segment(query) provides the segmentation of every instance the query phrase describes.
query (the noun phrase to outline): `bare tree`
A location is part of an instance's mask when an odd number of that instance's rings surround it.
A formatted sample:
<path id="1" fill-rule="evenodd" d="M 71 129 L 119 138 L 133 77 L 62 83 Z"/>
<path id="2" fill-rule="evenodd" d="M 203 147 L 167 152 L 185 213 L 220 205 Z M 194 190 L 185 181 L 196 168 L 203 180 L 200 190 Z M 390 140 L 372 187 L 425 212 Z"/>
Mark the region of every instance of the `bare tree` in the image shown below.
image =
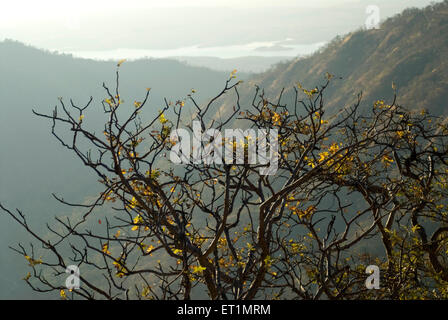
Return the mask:
<path id="1" fill-rule="evenodd" d="M 241 106 L 237 82 L 233 73 L 221 92 L 204 105 L 197 103 L 193 93 L 175 103 L 165 100 L 165 106 L 149 121 L 144 119 L 141 112 L 148 103 L 149 89 L 142 101 L 135 101 L 133 107 L 122 102 L 119 91 L 119 73 L 117 69 L 114 92 L 103 84 L 107 97 L 101 102 L 105 118 L 103 132 L 99 134 L 85 125 L 88 110 L 94 105 L 92 98 L 83 108 L 60 100 L 60 106 L 51 114 L 34 113 L 51 121 L 52 134 L 99 177 L 103 190 L 91 204 L 72 204 L 55 195 L 59 202 L 85 210 L 79 220 L 56 218 L 58 226 L 48 228 L 52 237 L 44 238 L 32 230 L 21 211 L 0 207 L 26 229 L 42 247 L 46 258 L 38 258 L 33 245 L 29 249 L 20 244 L 14 250 L 25 256 L 33 270 L 24 280 L 36 291 L 59 291 L 64 298 L 68 297 L 63 283 L 67 266 L 75 264 L 80 268 L 81 288 L 72 290 L 72 297 L 115 299 L 127 298 L 166 299 L 189 299 L 206 295 L 212 299 L 320 299 L 447 298 L 448 268 L 446 262 L 448 144 L 446 123 L 424 111 L 411 112 L 393 102 L 377 101 L 372 107 L 361 110 L 361 94 L 354 104 L 330 115 L 324 104 L 324 93 L 333 80 L 329 73 L 323 85 L 309 91 L 299 86 L 294 89 L 295 104 L 288 106 L 282 104 L 282 91 L 274 103 L 257 87 L 251 104 L 245 109 Z M 243 128 L 278 132 L 278 172 L 273 175 L 262 175 L 259 170 L 267 164 L 251 163 L 246 155 L 245 163 L 209 163 L 191 161 L 181 166 L 174 166 L 168 159 L 169 152 L 179 141 L 173 140 L 171 133 L 177 128 L 193 132 L 192 120 L 199 121 L 202 131 L 212 128 L 221 131 L 236 124 Z M 369 290 L 365 288 L 366 265 L 377 264 L 381 270 L 381 290 Z M 218 120 L 215 111 L 225 95 L 235 97 L 234 109 Z M 92 227 L 96 209 L 107 205 L 110 211 L 105 223 Z M 251 141 L 230 141 L 235 155 L 240 142 L 247 152 Z M 203 148 L 214 141 L 202 141 Z"/>

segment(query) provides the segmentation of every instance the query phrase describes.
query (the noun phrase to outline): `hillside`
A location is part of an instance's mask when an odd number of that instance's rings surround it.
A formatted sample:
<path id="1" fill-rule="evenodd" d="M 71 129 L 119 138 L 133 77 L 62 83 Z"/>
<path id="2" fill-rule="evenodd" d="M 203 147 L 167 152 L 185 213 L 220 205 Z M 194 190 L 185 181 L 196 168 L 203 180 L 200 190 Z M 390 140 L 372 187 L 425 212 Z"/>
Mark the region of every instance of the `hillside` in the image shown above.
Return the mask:
<path id="1" fill-rule="evenodd" d="M 266 72 L 252 77 L 241 89 L 242 103 L 247 105 L 253 97 L 254 85 L 264 88 L 267 95 L 273 99 L 285 88 L 284 103 L 290 103 L 294 86 L 299 82 L 305 87 L 312 88 L 323 83 L 326 71 L 334 75 L 336 79 L 327 92 L 325 97 L 327 105 L 331 108 L 340 108 L 354 101 L 356 94 L 363 91 L 364 105 L 369 105 L 377 99 L 390 99 L 393 94 L 391 85 L 394 81 L 398 89 L 398 103 L 409 108 L 426 108 L 436 114 L 448 114 L 448 65 L 446 57 L 448 56 L 448 0 L 422 9 L 407 9 L 402 13 L 385 21 L 378 30 L 359 30 L 337 38 L 313 55 L 280 64 Z M 234 101 L 227 101 L 220 111 L 230 110 Z"/>
<path id="2" fill-rule="evenodd" d="M 46 113 L 51 111 L 58 102 L 58 96 L 62 97 L 67 104 L 72 97 L 75 103 L 81 105 L 86 103 L 92 95 L 94 106 L 85 119 L 97 124 L 102 123 L 102 108 L 100 103 L 105 96 L 102 84 L 104 82 L 113 88 L 115 78 L 116 62 L 106 62 L 82 59 L 76 59 L 71 56 L 46 52 L 11 40 L 0 42 L 0 144 L 2 148 L 2 155 L 0 159 L 0 201 L 12 208 L 21 208 L 33 225 L 41 227 L 55 215 L 70 214 L 72 209 L 59 205 L 51 195 L 54 191 L 72 201 L 83 201 L 85 197 L 94 194 L 98 191 L 98 184 L 95 177 L 69 152 L 63 148 L 51 135 L 50 123 L 33 115 L 31 109 Z M 198 67 L 191 67 L 176 61 L 152 59 L 126 62 L 122 67 L 120 73 L 121 94 L 125 103 L 124 107 L 134 108 L 133 102 L 146 94 L 146 87 L 152 87 L 151 91 L 148 112 L 157 113 L 164 104 L 163 97 L 175 101 L 184 97 L 195 87 L 199 100 L 207 98 L 219 90 L 225 81 L 227 74 Z M 0 298 L 26 297 L 29 292 L 21 278 L 26 274 L 27 267 L 22 257 L 15 254 L 6 247 L 20 241 L 26 241 L 25 232 L 9 218 L 0 214 L 0 241 L 2 245 L 0 252 L 0 261 L 10 261 L 0 265 L 0 286 L 10 290 L 0 292 Z"/>
<path id="3" fill-rule="evenodd" d="M 21 193 L 15 188 L 20 184 L 11 179 L 28 178 L 41 174 L 37 172 L 27 174 L 27 170 L 34 170 L 39 167 L 43 170 L 47 168 L 57 169 L 62 166 L 60 159 L 55 159 L 62 156 L 59 147 L 51 138 L 48 124 L 32 114 L 32 109 L 45 113 L 53 109 L 58 102 L 58 97 L 62 97 L 67 103 L 72 98 L 75 104 L 82 105 L 92 96 L 94 107 L 88 118 L 101 121 L 101 102 L 106 95 L 102 85 L 103 81 L 114 90 L 116 63 L 73 58 L 72 56 L 50 53 L 9 40 L 0 43 L 0 101 L 0 143 L 5 151 L 0 162 L 0 171 L 2 175 L 0 186 L 2 198 L 11 200 Z M 199 101 L 208 98 L 221 88 L 228 74 L 203 68 L 188 66 L 177 61 L 152 59 L 125 62 L 120 72 L 120 92 L 125 104 L 134 109 L 133 102 L 146 94 L 146 88 L 151 87 L 149 106 L 145 112 L 156 114 L 164 103 L 164 98 L 175 101 L 184 97 L 195 87 Z M 65 170 L 71 170 L 72 162 L 64 164 Z M 48 181 L 50 176 L 42 176 L 40 181 Z M 44 189 L 53 190 L 49 184 Z M 34 189 L 31 182 L 30 191 Z"/>
<path id="4" fill-rule="evenodd" d="M 282 56 L 267 57 L 261 56 L 250 56 L 235 58 L 223 58 L 204 56 L 205 57 L 185 56 L 182 57 L 175 57 L 175 59 L 186 63 L 192 66 L 200 66 L 209 68 L 213 70 L 230 72 L 235 69 L 241 72 L 250 73 L 257 73 L 266 71 L 274 64 L 292 59 L 290 57 Z"/>

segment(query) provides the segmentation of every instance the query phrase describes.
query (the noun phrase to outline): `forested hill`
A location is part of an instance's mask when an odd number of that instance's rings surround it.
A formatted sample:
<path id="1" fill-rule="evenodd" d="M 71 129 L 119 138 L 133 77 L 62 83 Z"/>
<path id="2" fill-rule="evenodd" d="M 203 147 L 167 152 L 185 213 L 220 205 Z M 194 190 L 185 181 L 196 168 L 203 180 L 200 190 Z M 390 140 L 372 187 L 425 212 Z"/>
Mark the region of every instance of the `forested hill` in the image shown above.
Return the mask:
<path id="1" fill-rule="evenodd" d="M 26 192 L 28 201 L 35 197 L 36 188 L 33 182 L 38 183 L 47 194 L 57 189 L 50 181 L 56 180 L 57 172 L 67 174 L 70 182 L 57 188 L 68 189 L 82 185 L 76 180 L 79 175 L 74 172 L 79 169 L 78 161 L 70 155 L 70 159 L 63 158 L 65 154 L 50 134 L 50 124 L 32 114 L 32 109 L 42 113 L 49 113 L 58 103 L 58 97 L 62 97 L 67 104 L 72 98 L 74 103 L 80 106 L 85 104 L 92 95 L 94 104 L 85 118 L 99 123 L 103 122 L 101 101 L 107 96 L 102 86 L 103 82 L 111 88 L 115 90 L 115 81 L 116 61 L 99 61 L 74 58 L 70 55 L 52 53 L 34 48 L 15 41 L 8 40 L 0 43 L 0 142 L 4 151 L 0 163 L 0 172 L 2 176 L 0 183 L 0 195 L 11 202 L 14 198 L 23 199 L 23 192 Z M 205 100 L 223 88 L 228 73 L 215 71 L 205 68 L 188 66 L 175 60 L 148 59 L 126 62 L 122 65 L 120 72 L 120 94 L 124 102 L 124 108 L 134 109 L 133 101 L 142 99 L 146 93 L 146 88 L 151 87 L 149 104 L 145 111 L 149 117 L 156 114 L 164 105 L 164 97 L 170 102 L 185 98 L 193 88 L 197 90 L 196 97 L 200 100 Z M 29 180 L 19 182 L 20 177 Z M 38 197 L 37 201 L 47 202 Z M 61 156 L 66 162 L 61 161 Z"/>
<path id="2" fill-rule="evenodd" d="M 0 144 L 2 148 L 2 154 L 0 158 L 0 202 L 12 208 L 21 208 L 34 226 L 43 227 L 53 216 L 71 212 L 70 208 L 60 206 L 52 196 L 53 192 L 75 202 L 82 202 L 86 196 L 90 196 L 98 191 L 98 184 L 94 175 L 87 169 L 51 135 L 51 123 L 31 114 L 33 109 L 45 113 L 51 112 L 61 96 L 68 105 L 71 97 L 76 104 L 82 106 L 93 96 L 93 106 L 85 118 L 99 125 L 103 121 L 101 101 L 107 96 L 101 84 L 104 82 L 114 90 L 116 63 L 73 58 L 72 56 L 52 53 L 34 48 L 15 41 L 0 41 Z M 132 102 L 142 99 L 146 93 L 146 88 L 151 87 L 150 99 L 147 111 L 156 114 L 164 104 L 164 98 L 173 101 L 184 98 L 194 87 L 197 91 L 196 96 L 199 100 L 208 98 L 220 90 L 224 84 L 228 74 L 197 67 L 188 66 L 173 60 L 148 59 L 126 62 L 121 66 L 120 75 L 121 96 L 125 103 L 123 107 L 130 111 L 135 108 Z M 22 258 L 6 248 L 18 242 L 27 242 L 24 231 L 7 216 L 0 213 L 0 260 L 9 262 L 0 264 L 0 287 L 9 289 L 0 290 L 0 298 L 35 297 L 21 278 L 29 271 Z"/>
<path id="3" fill-rule="evenodd" d="M 305 87 L 313 88 L 324 83 L 326 71 L 333 74 L 336 78 L 325 96 L 325 101 L 329 107 L 341 108 L 355 101 L 355 95 L 362 91 L 365 105 L 369 104 L 378 99 L 389 99 L 393 96 L 392 81 L 396 84 L 398 91 L 398 103 L 409 108 L 426 108 L 437 114 L 448 114 L 448 59 L 448 0 L 422 9 L 409 9 L 383 22 L 378 30 L 359 30 L 337 38 L 318 52 L 310 56 L 281 64 L 264 73 L 255 76 L 241 87 L 242 102 L 249 103 L 253 97 L 255 84 L 263 88 L 272 100 L 285 88 L 284 96 L 287 104 L 295 85 L 299 82 Z M 224 108 L 230 110 L 233 102 L 229 100 Z"/>

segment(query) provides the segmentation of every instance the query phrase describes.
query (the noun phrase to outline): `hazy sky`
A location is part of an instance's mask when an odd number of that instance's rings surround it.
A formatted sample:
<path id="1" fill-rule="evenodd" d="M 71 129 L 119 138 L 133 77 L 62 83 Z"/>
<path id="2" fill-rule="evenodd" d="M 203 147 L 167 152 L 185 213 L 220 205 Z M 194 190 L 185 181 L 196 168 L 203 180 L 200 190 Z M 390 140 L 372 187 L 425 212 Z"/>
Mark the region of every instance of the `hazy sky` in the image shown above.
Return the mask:
<path id="1" fill-rule="evenodd" d="M 248 0 L 160 0 L 156 1 L 140 0 L 89 0 L 67 1 L 55 0 L 19 1 L 3 1 L 0 10 L 0 39 L 8 38 L 21 41 L 42 48 L 67 52 L 108 51 L 128 49 L 135 50 L 170 50 L 188 47 L 212 47 L 216 48 L 232 46 L 237 50 L 238 46 L 256 43 L 268 44 L 254 51 L 253 55 L 266 55 L 269 51 L 269 46 L 274 46 L 279 53 L 283 51 L 284 55 L 292 55 L 296 53 L 288 45 L 312 45 L 330 40 L 336 35 L 346 33 L 364 25 L 366 18 L 366 7 L 375 4 L 380 10 L 380 18 L 384 19 L 412 6 L 421 7 L 428 5 L 431 0 Z"/>

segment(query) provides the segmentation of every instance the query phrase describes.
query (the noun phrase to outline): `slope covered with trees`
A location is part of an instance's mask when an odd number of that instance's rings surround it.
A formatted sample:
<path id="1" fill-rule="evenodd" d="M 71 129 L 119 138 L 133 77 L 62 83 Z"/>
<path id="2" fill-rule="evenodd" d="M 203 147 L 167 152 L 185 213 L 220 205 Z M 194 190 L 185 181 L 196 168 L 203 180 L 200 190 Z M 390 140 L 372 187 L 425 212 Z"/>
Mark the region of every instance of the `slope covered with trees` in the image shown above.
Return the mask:
<path id="1" fill-rule="evenodd" d="M 313 88 L 323 83 L 326 71 L 337 78 L 342 77 L 341 81 L 335 81 L 326 94 L 326 103 L 334 112 L 354 102 L 358 93 L 363 92 L 363 104 L 371 105 L 377 99 L 391 100 L 393 93 L 391 86 L 394 82 L 398 90 L 398 103 L 409 108 L 425 108 L 436 114 L 446 114 L 448 97 L 448 64 L 447 59 L 448 51 L 448 1 L 421 9 L 409 9 L 383 22 L 378 30 L 359 30 L 336 38 L 318 52 L 307 57 L 280 64 L 265 73 L 252 77 L 241 91 L 242 101 L 249 102 L 252 98 L 254 85 L 264 88 L 267 95 L 275 99 L 284 87 L 283 100 L 286 103 L 293 101 L 294 88 L 299 81 L 304 87 Z M 229 109 L 231 102 L 222 107 L 222 111 Z"/>

